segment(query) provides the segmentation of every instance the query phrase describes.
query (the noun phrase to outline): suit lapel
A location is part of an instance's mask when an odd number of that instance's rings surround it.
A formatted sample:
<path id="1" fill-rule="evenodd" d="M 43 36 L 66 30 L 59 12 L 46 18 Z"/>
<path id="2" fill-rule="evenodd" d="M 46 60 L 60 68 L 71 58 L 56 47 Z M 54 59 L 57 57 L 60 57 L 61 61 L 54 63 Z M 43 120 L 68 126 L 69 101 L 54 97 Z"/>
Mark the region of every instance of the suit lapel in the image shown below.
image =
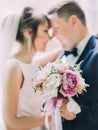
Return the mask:
<path id="1" fill-rule="evenodd" d="M 76 64 L 78 64 L 82 61 L 83 61 L 81 65 L 81 67 L 82 69 L 85 64 L 87 60 L 91 55 L 93 51 L 94 47 L 95 49 L 96 40 L 94 36 L 92 36 L 88 42 L 84 50 L 77 61 L 76 60 Z"/>

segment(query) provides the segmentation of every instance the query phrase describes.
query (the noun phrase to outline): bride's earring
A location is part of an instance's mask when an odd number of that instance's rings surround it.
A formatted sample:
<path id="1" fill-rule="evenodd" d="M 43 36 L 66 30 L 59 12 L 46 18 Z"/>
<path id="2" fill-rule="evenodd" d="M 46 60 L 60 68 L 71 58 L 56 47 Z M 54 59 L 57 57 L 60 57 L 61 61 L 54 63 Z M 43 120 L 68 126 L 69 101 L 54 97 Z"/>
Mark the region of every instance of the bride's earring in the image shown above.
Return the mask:
<path id="1" fill-rule="evenodd" d="M 27 41 L 28 45 L 28 52 L 30 52 L 31 46 L 31 38 L 29 37 Z"/>

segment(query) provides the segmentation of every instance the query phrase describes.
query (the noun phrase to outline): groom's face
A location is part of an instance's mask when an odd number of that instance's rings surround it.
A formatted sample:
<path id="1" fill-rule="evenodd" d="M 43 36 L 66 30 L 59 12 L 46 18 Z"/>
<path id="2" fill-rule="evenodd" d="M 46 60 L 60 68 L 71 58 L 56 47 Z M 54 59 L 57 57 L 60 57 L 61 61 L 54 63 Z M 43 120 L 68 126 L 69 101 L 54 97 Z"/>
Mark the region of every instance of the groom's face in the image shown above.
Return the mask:
<path id="1" fill-rule="evenodd" d="M 66 48 L 70 49 L 71 47 L 71 42 L 73 39 L 73 34 L 72 36 L 73 31 L 71 30 L 73 30 L 73 26 L 71 22 L 70 18 L 67 20 L 64 19 L 56 16 L 55 15 L 52 19 L 51 17 L 51 25 L 53 29 L 53 36 L 56 36 L 60 41 L 64 47 L 65 48 Z"/>

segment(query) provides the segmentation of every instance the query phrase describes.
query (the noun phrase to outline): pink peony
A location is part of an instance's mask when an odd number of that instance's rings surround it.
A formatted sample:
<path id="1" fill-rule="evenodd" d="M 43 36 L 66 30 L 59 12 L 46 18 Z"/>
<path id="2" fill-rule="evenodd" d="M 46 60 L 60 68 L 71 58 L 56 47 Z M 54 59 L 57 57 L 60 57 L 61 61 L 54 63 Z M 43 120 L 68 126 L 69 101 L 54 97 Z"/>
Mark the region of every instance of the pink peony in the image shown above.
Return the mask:
<path id="1" fill-rule="evenodd" d="M 73 96 L 77 93 L 78 83 L 78 74 L 77 76 L 76 72 L 70 70 L 66 70 L 64 74 L 63 75 L 63 81 L 62 86 L 60 90 L 60 93 L 64 96 Z"/>

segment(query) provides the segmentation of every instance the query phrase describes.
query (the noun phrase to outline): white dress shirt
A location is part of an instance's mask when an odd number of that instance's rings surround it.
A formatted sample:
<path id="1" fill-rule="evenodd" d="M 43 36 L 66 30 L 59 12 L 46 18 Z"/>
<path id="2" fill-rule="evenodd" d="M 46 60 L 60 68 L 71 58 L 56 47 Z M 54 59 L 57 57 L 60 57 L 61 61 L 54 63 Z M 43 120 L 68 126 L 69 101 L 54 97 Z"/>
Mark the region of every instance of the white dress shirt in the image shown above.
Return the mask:
<path id="1" fill-rule="evenodd" d="M 78 54 L 75 58 L 75 56 L 72 55 L 74 54 L 71 54 L 67 56 L 64 55 L 61 60 L 66 64 L 69 65 L 74 66 L 74 65 L 82 53 L 85 48 L 85 47 L 87 44 L 87 43 L 91 36 L 89 33 L 76 47 L 78 52 Z"/>

